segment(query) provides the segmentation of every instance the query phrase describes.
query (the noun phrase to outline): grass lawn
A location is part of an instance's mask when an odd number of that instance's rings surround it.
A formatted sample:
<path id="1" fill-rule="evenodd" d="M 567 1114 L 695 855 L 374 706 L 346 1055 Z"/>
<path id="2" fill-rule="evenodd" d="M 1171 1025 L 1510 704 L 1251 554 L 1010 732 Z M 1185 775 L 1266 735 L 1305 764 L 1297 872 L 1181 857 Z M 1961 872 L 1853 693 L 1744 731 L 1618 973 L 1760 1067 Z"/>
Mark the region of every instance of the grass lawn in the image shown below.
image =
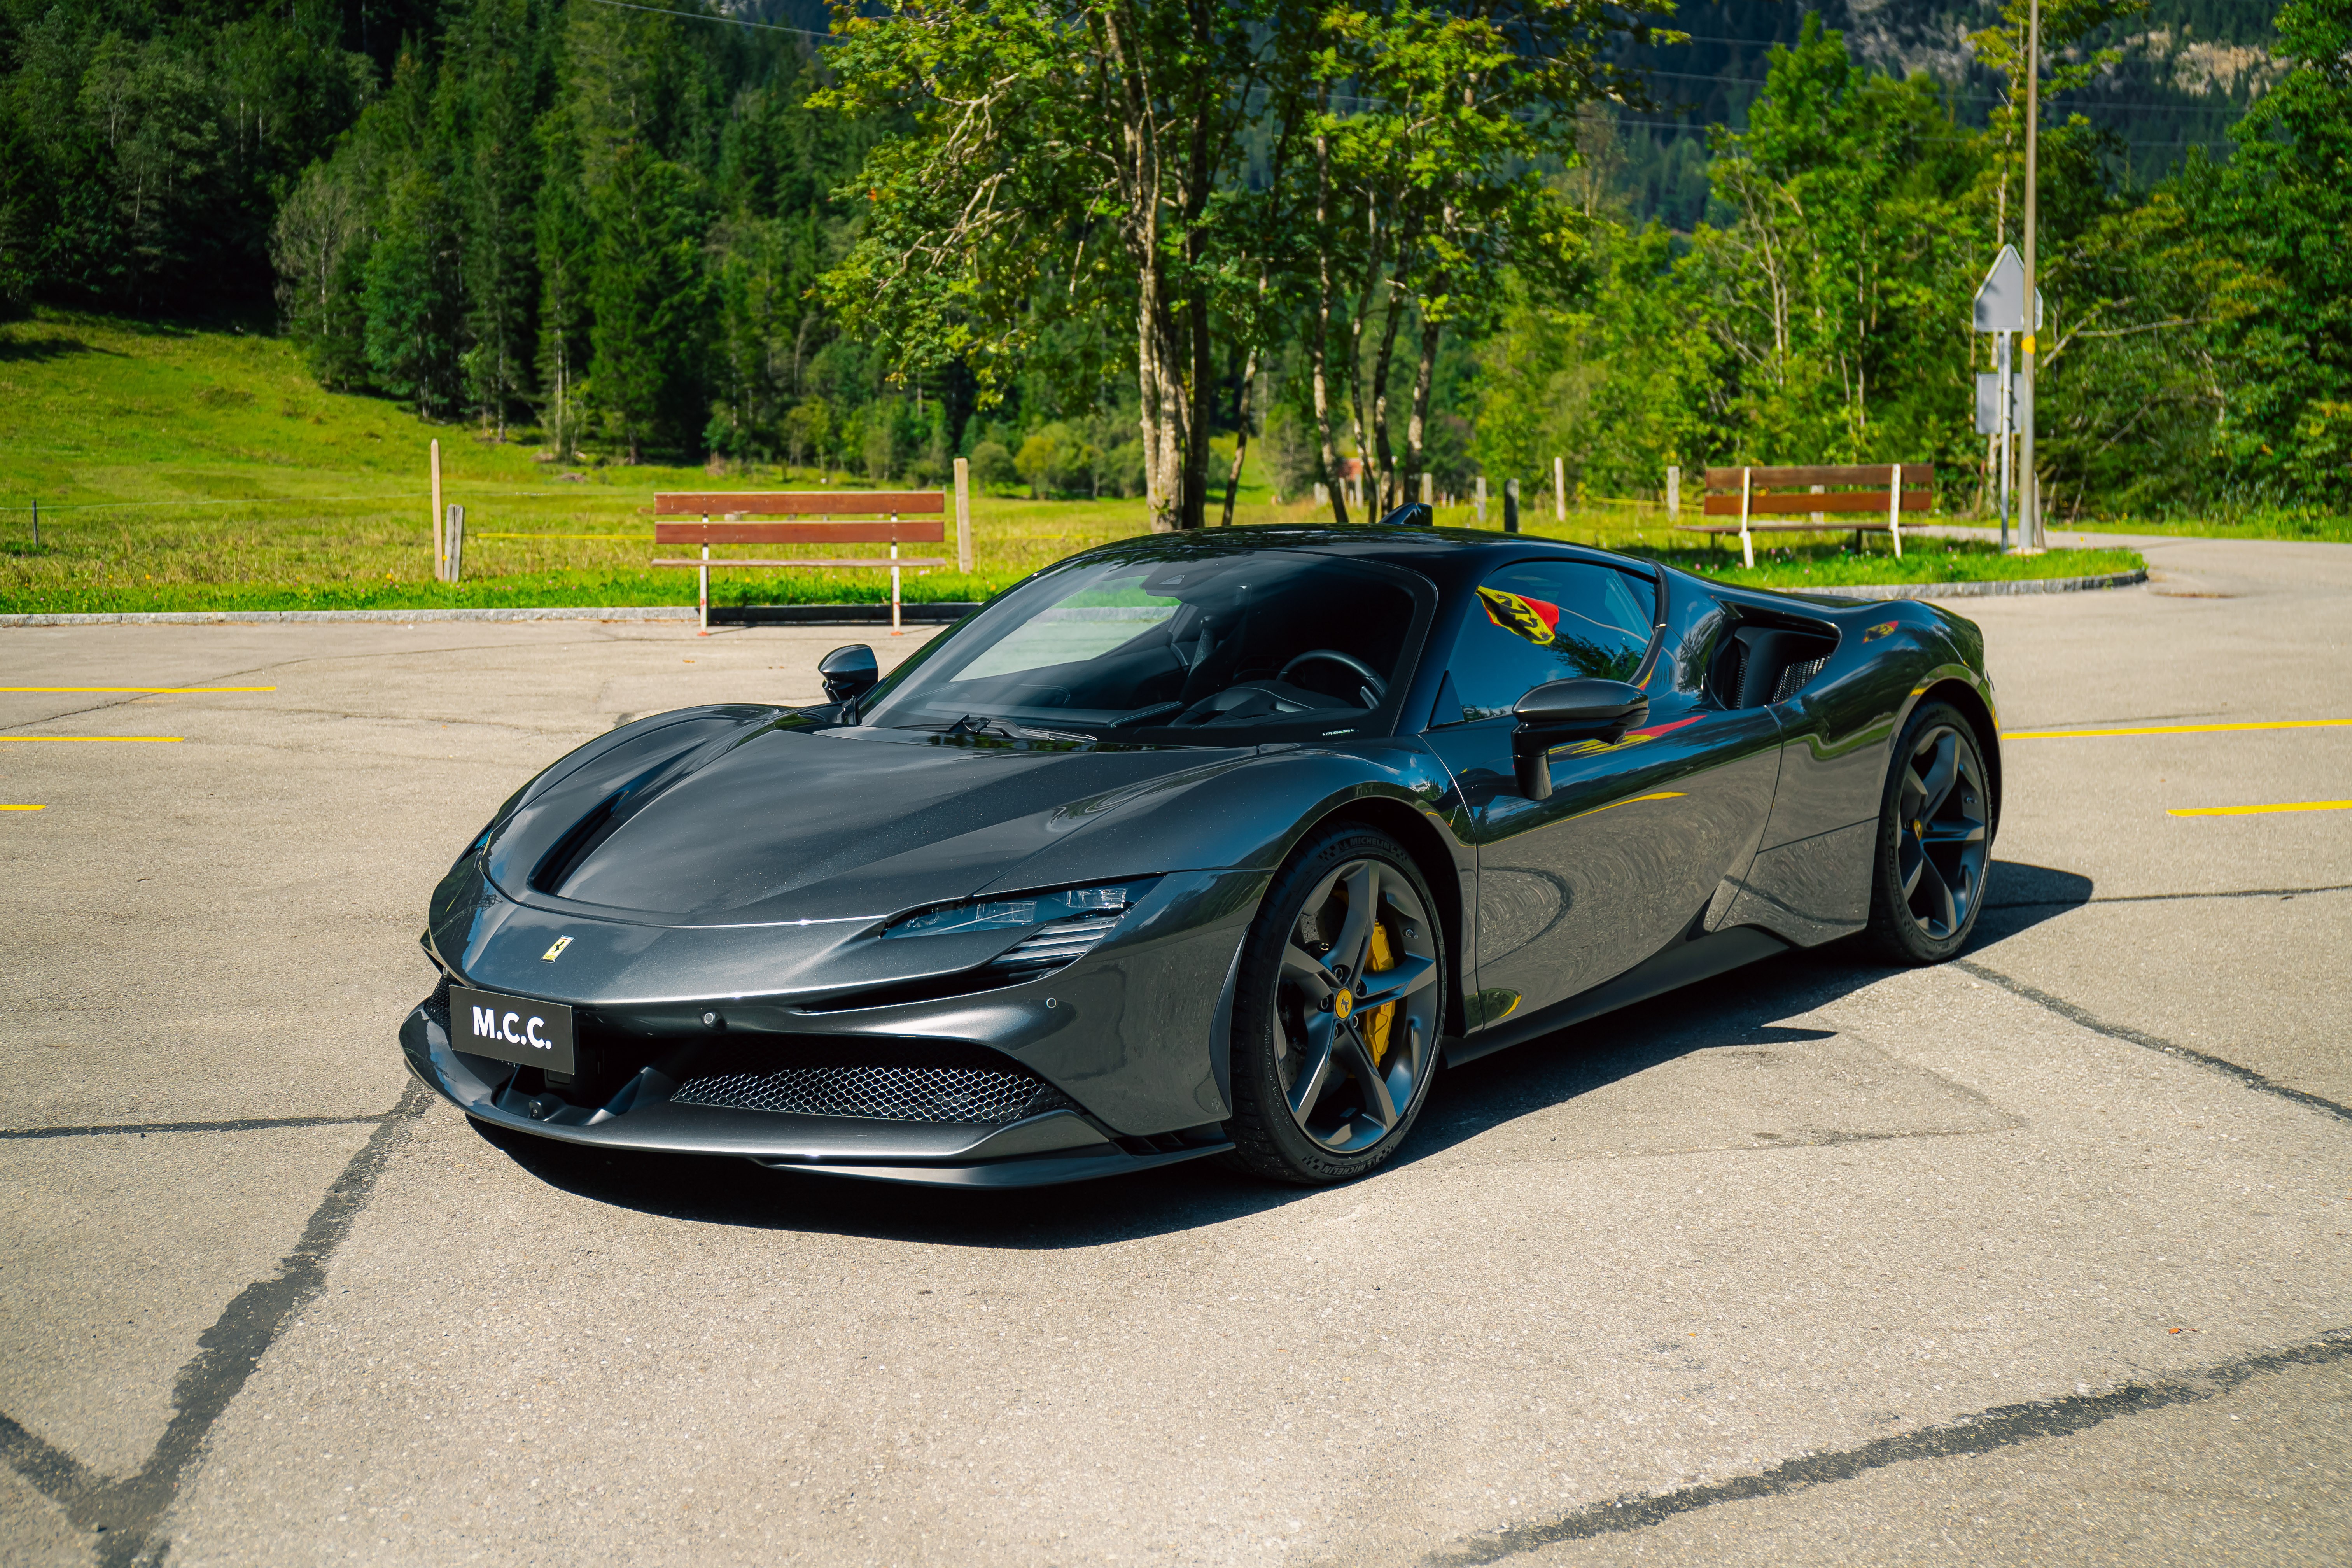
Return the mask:
<path id="1" fill-rule="evenodd" d="M 652 498 L 658 489 L 866 487 L 865 480 L 772 467 L 730 472 L 590 460 L 566 468 L 524 441 L 498 442 L 467 426 L 427 425 L 384 399 L 322 392 L 306 377 L 286 341 L 233 330 L 200 330 L 50 311 L 0 328 L 0 613 L 691 604 L 693 574 L 652 567 Z M 1671 532 L 1660 506 L 1610 504 L 1579 508 L 1562 523 L 1538 504 L 1524 517 L 1527 531 L 1652 555 L 1736 583 L 1784 587 L 2078 575 L 2133 570 L 2140 558 L 2126 550 L 2054 552 L 2039 558 L 2003 557 L 1979 542 L 1912 539 L 1898 563 L 1877 538 L 1857 555 L 1850 534 L 1777 535 L 1753 572 L 1738 569 L 1737 549 Z M 905 592 L 913 600 L 979 599 L 1075 551 L 1145 530 L 1139 500 L 1046 501 L 987 494 L 974 497 L 975 572 L 908 573 Z M 885 573 L 790 570 L 714 574 L 715 603 L 877 602 L 887 595 Z M 467 507 L 466 583 L 432 580 L 427 443 L 441 440 L 445 499 Z M 1252 471 L 1239 492 L 1237 523 L 1314 521 L 1311 503 L 1276 505 L 1263 477 Z M 837 549 L 759 546 L 737 553 L 824 555 Z M 1476 526 L 1471 507 L 1440 509 L 1441 524 Z"/>

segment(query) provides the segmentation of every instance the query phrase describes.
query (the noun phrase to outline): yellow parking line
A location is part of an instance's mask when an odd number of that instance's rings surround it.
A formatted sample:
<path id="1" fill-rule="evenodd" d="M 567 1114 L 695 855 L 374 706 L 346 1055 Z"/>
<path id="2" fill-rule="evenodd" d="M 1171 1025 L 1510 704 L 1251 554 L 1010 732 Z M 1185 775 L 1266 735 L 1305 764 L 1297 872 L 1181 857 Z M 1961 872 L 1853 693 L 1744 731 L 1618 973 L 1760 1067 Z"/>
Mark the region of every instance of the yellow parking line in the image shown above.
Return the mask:
<path id="1" fill-rule="evenodd" d="M 2206 816 L 2315 811 L 2352 810 L 2352 800 L 2193 808 L 2169 808 L 2167 814 L 2176 816 Z"/>
<path id="2" fill-rule="evenodd" d="M 126 686 L 0 686 L 0 692 L 61 693 L 116 693 L 177 694 L 233 692 L 270 692 L 279 689 L 274 686 L 236 686 L 183 688 L 158 688 Z"/>
<path id="3" fill-rule="evenodd" d="M 2245 722 L 2194 725 L 2004 732 L 2000 737 L 2003 741 L 2192 733 L 2352 726 L 2352 719 Z"/>
<path id="4" fill-rule="evenodd" d="M 11 811 L 32 812 L 42 810 L 46 806 L 39 805 L 16 805 L 0 804 L 0 811 Z"/>
<path id="5" fill-rule="evenodd" d="M 184 737 L 169 736 L 80 736 L 18 735 L 0 735 L 0 742 L 180 742 Z"/>

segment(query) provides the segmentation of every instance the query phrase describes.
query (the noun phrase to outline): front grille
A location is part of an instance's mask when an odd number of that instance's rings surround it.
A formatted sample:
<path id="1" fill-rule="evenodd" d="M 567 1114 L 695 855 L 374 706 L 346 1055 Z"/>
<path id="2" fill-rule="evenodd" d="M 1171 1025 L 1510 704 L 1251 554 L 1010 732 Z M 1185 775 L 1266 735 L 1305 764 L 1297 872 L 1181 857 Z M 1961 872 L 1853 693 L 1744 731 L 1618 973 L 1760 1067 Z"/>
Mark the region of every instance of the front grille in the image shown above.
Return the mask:
<path id="1" fill-rule="evenodd" d="M 1785 667 L 1779 678 L 1771 700 L 1776 704 L 1796 694 L 1825 668 L 1829 658 L 1823 657 Z"/>
<path id="2" fill-rule="evenodd" d="M 679 1104 L 899 1121 L 1003 1125 L 1074 1103 L 1011 1058 L 975 1047 L 914 1045 L 851 1041 L 806 1046 L 778 1045 L 776 1059 L 751 1069 L 707 1072 L 688 1078 L 670 1099 Z"/>

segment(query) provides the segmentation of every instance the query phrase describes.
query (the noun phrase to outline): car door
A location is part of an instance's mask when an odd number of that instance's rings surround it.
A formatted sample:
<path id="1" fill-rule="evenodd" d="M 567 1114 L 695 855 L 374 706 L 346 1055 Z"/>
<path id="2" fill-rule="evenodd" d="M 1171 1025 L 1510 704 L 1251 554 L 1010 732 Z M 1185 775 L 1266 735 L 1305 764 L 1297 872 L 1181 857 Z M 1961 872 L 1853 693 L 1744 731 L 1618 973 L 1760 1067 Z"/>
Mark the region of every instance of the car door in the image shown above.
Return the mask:
<path id="1" fill-rule="evenodd" d="M 1472 1028 L 1565 1000 L 1635 965 L 1701 924 L 1727 880 L 1746 868 L 1769 815 L 1779 763 L 1780 728 L 1769 710 L 1729 710 L 1708 692 L 1706 644 L 1721 628 L 1711 601 L 1657 606 L 1655 576 L 1596 563 L 1550 559 L 1513 563 L 1491 572 L 1454 641 L 1427 740 L 1455 775 L 1479 860 Z M 1584 742 L 1553 749 L 1551 797 L 1538 803 L 1517 794 L 1511 755 L 1512 705 L 1537 684 L 1580 675 L 1636 680 L 1652 700 L 1645 722 L 1613 743 Z"/>

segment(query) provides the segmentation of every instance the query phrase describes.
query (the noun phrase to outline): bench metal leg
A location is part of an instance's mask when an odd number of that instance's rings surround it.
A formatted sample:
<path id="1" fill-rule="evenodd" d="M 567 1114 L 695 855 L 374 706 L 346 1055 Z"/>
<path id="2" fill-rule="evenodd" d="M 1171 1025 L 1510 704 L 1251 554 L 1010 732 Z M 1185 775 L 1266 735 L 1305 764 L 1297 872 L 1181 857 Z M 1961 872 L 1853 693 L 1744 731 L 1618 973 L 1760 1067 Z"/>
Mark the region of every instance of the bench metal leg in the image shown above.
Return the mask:
<path id="1" fill-rule="evenodd" d="M 891 636 L 901 636 L 901 568 L 897 564 L 899 555 L 899 546 L 894 536 L 890 544 L 891 619 Z M 895 514 L 890 518 L 894 534 L 898 520 Z"/>

